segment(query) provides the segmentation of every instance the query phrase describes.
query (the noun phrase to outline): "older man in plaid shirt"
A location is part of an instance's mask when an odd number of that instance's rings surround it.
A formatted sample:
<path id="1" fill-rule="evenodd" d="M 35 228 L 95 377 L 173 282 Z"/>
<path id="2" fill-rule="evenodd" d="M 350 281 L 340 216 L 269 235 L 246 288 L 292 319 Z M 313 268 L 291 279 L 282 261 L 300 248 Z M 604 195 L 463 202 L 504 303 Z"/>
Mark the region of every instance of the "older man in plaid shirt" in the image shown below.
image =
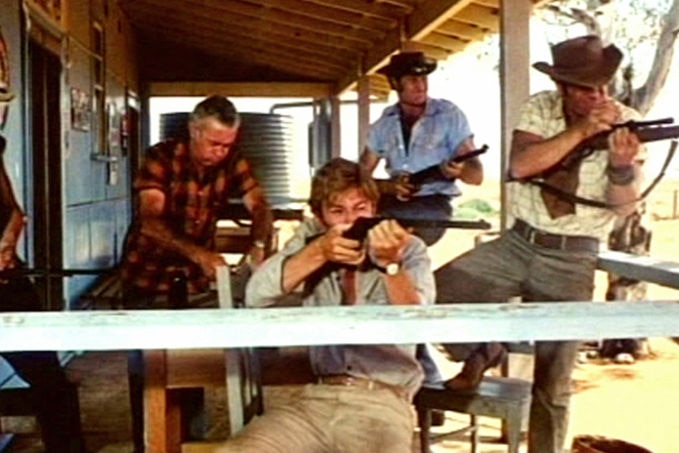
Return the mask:
<path id="1" fill-rule="evenodd" d="M 121 266 L 125 307 L 142 309 L 151 308 L 168 308 L 172 303 L 168 301 L 179 285 L 180 292 L 200 296 L 209 292 L 209 282 L 215 278 L 217 267 L 226 263 L 221 255 L 214 250 L 214 239 L 217 217 L 226 210 L 230 199 L 240 198 L 252 217 L 250 261 L 258 266 L 265 257 L 265 251 L 271 239 L 273 216 L 269 205 L 259 184 L 252 174 L 251 166 L 238 149 L 237 142 L 240 118 L 233 104 L 225 97 L 216 95 L 207 98 L 198 104 L 190 116 L 188 141 L 169 139 L 150 148 L 134 185 L 138 203 L 133 222 L 127 234 Z M 142 383 L 144 378 L 140 352 L 132 352 L 129 361 L 130 394 L 132 405 L 135 451 L 143 451 Z M 216 297 L 191 297 L 191 302 L 206 301 L 208 305 L 216 306 Z"/>

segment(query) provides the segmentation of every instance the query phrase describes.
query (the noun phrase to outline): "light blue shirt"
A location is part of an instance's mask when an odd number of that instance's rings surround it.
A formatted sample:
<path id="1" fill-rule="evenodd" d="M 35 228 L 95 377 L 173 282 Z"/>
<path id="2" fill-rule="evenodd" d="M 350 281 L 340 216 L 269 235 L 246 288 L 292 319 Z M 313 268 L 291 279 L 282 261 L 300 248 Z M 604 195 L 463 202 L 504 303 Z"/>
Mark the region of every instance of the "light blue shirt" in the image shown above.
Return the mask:
<path id="1" fill-rule="evenodd" d="M 317 375 L 346 374 L 379 381 L 408 388 L 412 397 L 423 380 L 423 373 L 415 355 L 415 345 L 331 345 L 310 347 L 310 359 L 313 370 Z M 323 233 L 324 229 L 316 219 L 307 219 L 298 228 L 282 250 L 265 261 L 254 273 L 248 282 L 246 290 L 246 305 L 250 307 L 263 307 L 276 305 L 283 295 L 282 283 L 283 267 L 287 258 L 299 252 L 306 244 L 308 238 Z M 431 265 L 424 242 L 414 235 L 404 251 L 403 267 L 411 276 L 422 304 L 433 304 L 435 299 L 435 286 Z M 364 271 L 357 271 L 357 304 L 374 305 L 384 305 L 389 304 L 382 273 L 373 267 Z M 338 306 L 342 304 L 342 292 L 338 270 L 327 273 L 303 299 L 303 306 Z"/>
<path id="2" fill-rule="evenodd" d="M 386 170 L 392 177 L 400 173 L 413 173 L 433 165 L 437 165 L 454 157 L 460 144 L 473 135 L 466 117 L 462 110 L 450 101 L 440 99 L 428 98 L 424 114 L 413 126 L 407 154 L 402 132 L 398 104 L 387 107 L 380 118 L 372 125 L 368 137 L 367 146 L 378 155 L 386 160 Z M 454 196 L 460 195 L 460 191 L 453 181 L 438 181 L 425 184 L 416 196 L 439 194 Z"/>

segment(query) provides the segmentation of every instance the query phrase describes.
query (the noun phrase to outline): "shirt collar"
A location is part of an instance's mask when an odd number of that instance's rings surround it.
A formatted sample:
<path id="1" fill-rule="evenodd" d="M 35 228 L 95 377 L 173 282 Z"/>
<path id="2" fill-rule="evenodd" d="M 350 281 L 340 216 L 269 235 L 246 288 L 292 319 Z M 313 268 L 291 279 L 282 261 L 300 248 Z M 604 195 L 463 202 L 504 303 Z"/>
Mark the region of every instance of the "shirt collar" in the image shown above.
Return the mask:
<path id="1" fill-rule="evenodd" d="M 440 108 L 438 103 L 433 102 L 432 98 L 428 97 L 426 103 L 425 110 L 423 116 L 430 116 L 438 113 Z M 385 111 L 385 115 L 390 116 L 399 116 L 400 111 L 398 102 L 388 107 Z"/>

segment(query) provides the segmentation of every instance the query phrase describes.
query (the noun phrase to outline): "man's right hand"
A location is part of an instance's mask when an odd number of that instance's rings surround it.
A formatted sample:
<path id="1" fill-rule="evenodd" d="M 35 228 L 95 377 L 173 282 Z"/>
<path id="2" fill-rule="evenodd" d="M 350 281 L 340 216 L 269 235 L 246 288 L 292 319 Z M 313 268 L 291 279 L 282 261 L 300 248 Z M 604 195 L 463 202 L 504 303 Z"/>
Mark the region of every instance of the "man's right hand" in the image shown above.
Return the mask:
<path id="1" fill-rule="evenodd" d="M 580 129 L 584 139 L 588 138 L 600 132 L 606 131 L 611 129 L 612 125 L 619 122 L 621 115 L 620 108 L 610 100 L 606 100 L 592 108 L 588 115 L 575 123 L 574 126 Z"/>
<path id="2" fill-rule="evenodd" d="M 395 195 L 398 200 L 403 201 L 409 201 L 420 188 L 418 185 L 411 183 L 408 174 L 397 175 L 395 182 Z"/>
<path id="3" fill-rule="evenodd" d="M 220 253 L 204 250 L 194 255 L 193 259 L 195 263 L 199 265 L 202 271 L 207 278 L 211 280 L 216 280 L 216 268 L 219 266 L 225 266 L 227 263 Z"/>
<path id="4" fill-rule="evenodd" d="M 318 239 L 318 244 L 324 257 L 327 261 L 350 265 L 358 265 L 364 261 L 366 253 L 362 243 L 356 240 L 343 237 L 342 234 L 351 227 L 351 224 L 339 224 L 334 226 Z"/>

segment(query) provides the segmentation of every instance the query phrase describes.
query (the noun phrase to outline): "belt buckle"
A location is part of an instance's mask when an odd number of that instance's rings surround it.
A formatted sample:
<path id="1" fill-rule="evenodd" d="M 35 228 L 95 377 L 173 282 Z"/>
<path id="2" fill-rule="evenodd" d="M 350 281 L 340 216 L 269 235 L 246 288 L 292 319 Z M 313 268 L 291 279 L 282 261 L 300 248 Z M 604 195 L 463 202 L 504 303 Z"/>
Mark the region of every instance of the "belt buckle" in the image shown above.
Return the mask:
<path id="1" fill-rule="evenodd" d="M 527 239 L 529 243 L 534 244 L 537 233 L 537 232 L 535 229 L 531 228 L 528 231 L 528 235 Z"/>

